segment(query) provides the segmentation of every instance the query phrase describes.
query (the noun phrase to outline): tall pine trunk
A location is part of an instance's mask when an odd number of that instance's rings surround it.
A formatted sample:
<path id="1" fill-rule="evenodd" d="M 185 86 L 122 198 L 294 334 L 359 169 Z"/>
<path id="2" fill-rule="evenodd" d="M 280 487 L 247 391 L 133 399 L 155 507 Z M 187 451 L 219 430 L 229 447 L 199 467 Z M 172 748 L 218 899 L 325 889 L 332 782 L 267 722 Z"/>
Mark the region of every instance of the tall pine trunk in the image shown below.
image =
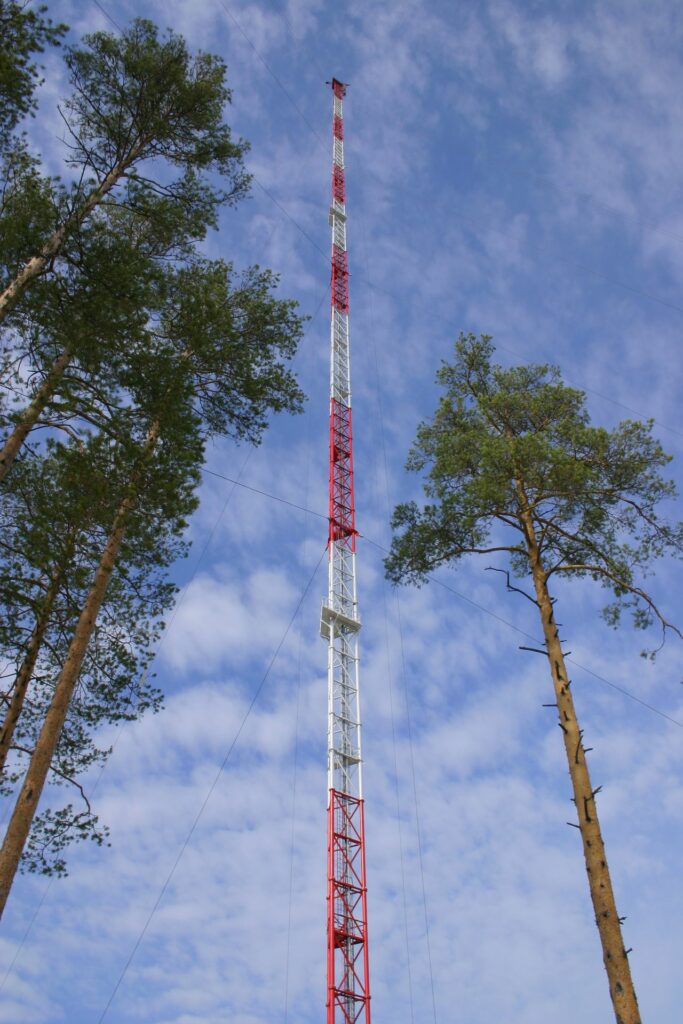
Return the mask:
<path id="1" fill-rule="evenodd" d="M 0 325 L 7 316 L 14 305 L 36 277 L 43 273 L 52 261 L 60 252 L 66 240 L 83 222 L 116 184 L 139 155 L 142 144 L 138 141 L 131 148 L 127 156 L 113 167 L 99 184 L 88 196 L 82 206 L 73 212 L 52 234 L 43 245 L 39 253 L 30 258 L 23 266 L 0 294 Z"/>
<path id="2" fill-rule="evenodd" d="M 152 454 L 159 435 L 159 425 L 156 421 L 148 432 L 138 468 L 133 475 L 128 492 L 119 505 L 88 594 L 82 610 L 37 741 L 0 850 L 0 918 L 3 913 L 30 831 L 53 757 L 56 751 L 83 662 L 126 530 L 128 518 L 136 503 L 138 481 L 143 465 Z"/>
<path id="3" fill-rule="evenodd" d="M 26 438 L 35 425 L 46 406 L 49 404 L 57 389 L 65 371 L 71 362 L 73 355 L 68 349 L 64 349 L 56 359 L 43 383 L 35 394 L 29 405 L 25 408 L 11 433 L 0 450 L 0 482 L 4 479 Z"/>
<path id="4" fill-rule="evenodd" d="M 554 619 L 552 602 L 528 503 L 520 487 L 522 504 L 521 517 L 524 528 L 528 554 L 544 635 L 544 639 L 554 687 L 560 727 L 562 732 L 582 840 L 591 897 L 602 948 L 604 965 L 608 976 L 610 992 L 617 1024 L 642 1024 L 627 954 L 625 948 L 598 817 L 594 791 L 591 781 L 580 727 L 577 718 L 557 626 Z"/>
<path id="5" fill-rule="evenodd" d="M 42 603 L 22 662 L 16 677 L 8 710 L 0 730 L 0 775 L 4 770 L 7 758 L 13 739 L 16 726 L 22 712 L 29 684 L 32 678 L 44 636 L 56 598 L 62 582 L 63 570 L 53 574 L 48 590 Z"/>

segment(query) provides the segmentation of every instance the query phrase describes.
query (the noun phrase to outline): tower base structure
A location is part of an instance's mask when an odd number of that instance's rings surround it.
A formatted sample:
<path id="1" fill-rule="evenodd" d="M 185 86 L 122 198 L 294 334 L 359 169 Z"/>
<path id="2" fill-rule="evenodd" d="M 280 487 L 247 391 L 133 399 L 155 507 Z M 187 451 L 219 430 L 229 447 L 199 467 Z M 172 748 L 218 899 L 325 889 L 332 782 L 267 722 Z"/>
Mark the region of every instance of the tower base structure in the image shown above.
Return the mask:
<path id="1" fill-rule="evenodd" d="M 365 853 L 364 806 L 362 799 L 332 790 L 329 795 L 328 818 L 328 918 L 327 926 L 328 946 L 328 972 L 327 1024 L 356 1024 L 361 1021 L 370 1023 L 370 1005 L 367 930 L 367 897 Z"/>

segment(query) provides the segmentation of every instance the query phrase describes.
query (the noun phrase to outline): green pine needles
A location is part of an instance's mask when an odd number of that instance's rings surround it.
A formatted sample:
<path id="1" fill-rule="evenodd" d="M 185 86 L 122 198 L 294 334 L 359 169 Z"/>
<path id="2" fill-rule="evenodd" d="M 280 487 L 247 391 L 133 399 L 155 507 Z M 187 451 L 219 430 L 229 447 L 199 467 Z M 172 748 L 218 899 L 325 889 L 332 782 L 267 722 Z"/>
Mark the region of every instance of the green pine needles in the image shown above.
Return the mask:
<path id="1" fill-rule="evenodd" d="M 392 520 L 396 534 L 386 566 L 390 580 L 421 582 L 432 568 L 470 554 L 507 553 L 513 574 L 521 578 L 530 574 L 522 510 L 527 508 L 545 565 L 546 580 L 555 575 L 591 578 L 612 593 L 603 615 L 611 625 L 617 625 L 624 610 L 631 613 L 634 625 L 642 630 L 656 623 L 660 629 L 660 643 L 643 655 L 654 655 L 669 630 L 681 635 L 641 585 L 659 557 L 683 555 L 683 523 L 669 524 L 659 506 L 676 495 L 674 484 L 660 473 L 671 459 L 652 435 L 652 422 L 624 421 L 611 431 L 590 424 L 583 393 L 564 384 L 557 368 L 541 364 L 506 368 L 491 363 L 494 350 L 489 337 L 468 335 L 458 338 L 455 362 L 441 366 L 436 378 L 445 391 L 432 420 L 420 426 L 406 466 L 410 471 L 426 473 L 424 489 L 428 501 L 421 509 L 413 502 L 397 506 Z"/>

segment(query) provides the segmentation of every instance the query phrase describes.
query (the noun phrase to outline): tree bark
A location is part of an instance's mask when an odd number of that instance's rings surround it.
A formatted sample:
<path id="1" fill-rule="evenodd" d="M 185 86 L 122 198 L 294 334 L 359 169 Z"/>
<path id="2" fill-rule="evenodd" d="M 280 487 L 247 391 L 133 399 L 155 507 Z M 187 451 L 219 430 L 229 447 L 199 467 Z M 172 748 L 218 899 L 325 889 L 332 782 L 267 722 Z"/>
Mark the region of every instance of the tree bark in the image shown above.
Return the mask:
<path id="1" fill-rule="evenodd" d="M 113 523 L 89 592 L 82 610 L 48 710 L 33 753 L 0 850 L 0 918 L 3 913 L 33 821 L 52 760 L 58 744 L 89 641 L 93 631 L 125 533 L 128 518 L 136 503 L 138 482 L 141 466 L 153 452 L 159 433 L 159 425 L 156 421 L 148 432 L 138 470 L 133 475 L 128 492 L 118 507 Z"/>
<path id="2" fill-rule="evenodd" d="M 528 553 L 555 693 L 560 727 L 562 731 L 582 840 L 591 897 L 603 952 L 603 961 L 608 977 L 610 992 L 617 1024 L 642 1024 L 627 953 L 624 944 L 595 802 L 595 791 L 592 786 L 580 727 L 577 718 L 547 582 L 547 575 L 543 566 L 528 502 L 520 486 L 521 518 L 525 532 Z"/>
<path id="3" fill-rule="evenodd" d="M 140 153 L 141 142 L 134 145 L 125 159 L 116 164 L 95 189 L 90 194 L 82 206 L 68 217 L 60 227 L 56 229 L 44 244 L 39 254 L 29 259 L 0 294 L 0 324 L 5 319 L 14 305 L 36 277 L 43 273 L 49 262 L 58 255 L 66 239 L 89 215 L 124 174 Z"/>
<path id="4" fill-rule="evenodd" d="M 63 571 L 54 574 L 42 605 L 21 665 L 17 674 L 10 704 L 0 731 L 0 774 L 4 772 L 7 756 L 11 747 L 16 726 L 22 712 L 28 687 L 33 675 L 37 659 L 53 606 L 62 582 Z"/>
<path id="5" fill-rule="evenodd" d="M 30 403 L 23 411 L 16 425 L 0 450 L 0 482 L 4 479 L 26 438 L 36 423 L 45 408 L 51 400 L 65 371 L 74 356 L 68 349 L 64 349 L 54 362 L 47 376 Z"/>

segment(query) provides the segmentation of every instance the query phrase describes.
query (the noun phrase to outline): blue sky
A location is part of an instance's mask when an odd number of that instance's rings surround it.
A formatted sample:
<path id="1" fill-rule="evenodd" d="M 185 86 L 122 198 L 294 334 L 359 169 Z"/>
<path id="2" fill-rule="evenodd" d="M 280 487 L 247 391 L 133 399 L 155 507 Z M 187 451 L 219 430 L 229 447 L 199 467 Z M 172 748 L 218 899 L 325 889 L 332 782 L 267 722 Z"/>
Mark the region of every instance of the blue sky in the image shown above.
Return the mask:
<path id="1" fill-rule="evenodd" d="M 388 545 L 390 507 L 420 490 L 402 467 L 417 424 L 435 405 L 434 373 L 460 329 L 493 334 L 501 362 L 551 361 L 587 393 L 594 420 L 609 425 L 628 415 L 651 416 L 681 478 L 680 349 L 683 326 L 683 137 L 680 131 L 683 28 L 674 2 L 579 3 L 289 2 L 102 2 L 119 25 L 141 14 L 226 57 L 233 94 L 229 123 L 252 143 L 253 192 L 206 243 L 211 254 L 272 267 L 313 319 L 295 364 L 310 399 L 304 416 L 278 422 L 255 453 L 220 444 L 210 451 L 210 469 L 319 512 L 326 510 L 328 307 L 328 231 L 331 101 L 325 78 L 349 80 L 346 137 L 358 526 L 367 539 Z M 324 549 L 325 521 L 207 475 L 191 530 L 194 551 L 177 572 L 186 589 L 155 665 L 167 698 L 163 714 L 102 738 L 116 745 L 105 772 L 90 782 L 98 812 L 113 830 L 110 850 L 72 850 L 68 880 L 21 879 L 14 889 L 0 933 L 0 1021 L 135 1024 L 255 1024 L 321 1021 L 324 1010 L 325 648 L 317 633 L 325 564 L 319 569 L 222 773 L 215 777 Z M 437 574 L 446 585 L 394 592 L 383 583 L 380 550 L 361 541 L 359 558 L 373 1020 L 426 1024 L 437 1023 L 602 1024 L 612 1014 L 576 831 L 562 746 L 548 702 L 552 683 L 542 660 L 517 648 L 538 631 L 528 602 L 506 595 L 479 563 Z M 608 630 L 598 617 L 601 593 L 576 584 L 559 591 L 558 614 L 574 658 L 575 699 L 592 753 L 606 843 L 644 1021 L 668 1024 L 683 999 L 680 864 L 683 810 L 683 696 L 680 645 L 671 640 L 654 666 L 638 658 L 642 636 Z M 51 55 L 32 138 L 53 173 L 63 169 L 53 107 L 66 88 L 58 61 Z M 58 0 L 48 10 L 72 26 L 72 36 L 111 26 L 94 2 Z M 663 563 L 649 583 L 672 620 L 683 622 L 680 566 Z M 586 668 L 664 711 L 677 725 L 614 690 Z"/>

